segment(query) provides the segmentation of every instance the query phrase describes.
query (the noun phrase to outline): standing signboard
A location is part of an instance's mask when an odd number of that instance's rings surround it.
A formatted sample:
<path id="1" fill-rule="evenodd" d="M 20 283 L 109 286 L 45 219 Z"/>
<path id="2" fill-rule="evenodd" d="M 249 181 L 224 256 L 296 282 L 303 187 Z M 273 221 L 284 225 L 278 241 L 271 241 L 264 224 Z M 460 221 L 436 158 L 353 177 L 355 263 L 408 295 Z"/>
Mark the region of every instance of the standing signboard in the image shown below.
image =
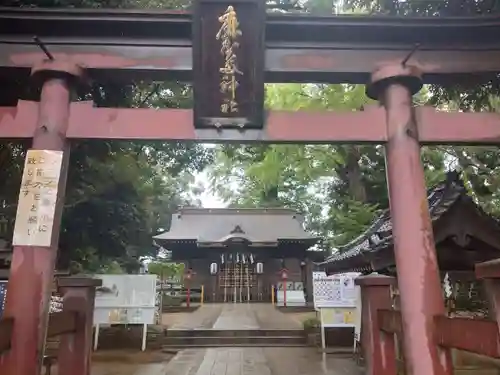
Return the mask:
<path id="1" fill-rule="evenodd" d="M 139 275 L 95 275 L 95 278 L 102 279 L 102 286 L 96 289 L 96 293 L 94 313 L 94 322 L 96 326 L 95 334 L 94 349 L 97 349 L 100 325 L 127 324 L 143 324 L 142 350 L 144 351 L 146 347 L 147 324 L 155 324 L 156 307 L 156 287 L 157 275 L 149 275 L 141 274 Z"/>
<path id="2" fill-rule="evenodd" d="M 355 285 L 354 279 L 359 276 L 359 273 L 353 273 L 339 274 L 328 276 L 322 272 L 313 272 L 313 296 L 315 309 L 319 311 L 321 326 L 322 347 L 325 348 L 325 328 L 336 327 L 353 327 L 355 330 L 354 344 L 360 334 L 361 320 L 361 297 L 359 287 Z"/>

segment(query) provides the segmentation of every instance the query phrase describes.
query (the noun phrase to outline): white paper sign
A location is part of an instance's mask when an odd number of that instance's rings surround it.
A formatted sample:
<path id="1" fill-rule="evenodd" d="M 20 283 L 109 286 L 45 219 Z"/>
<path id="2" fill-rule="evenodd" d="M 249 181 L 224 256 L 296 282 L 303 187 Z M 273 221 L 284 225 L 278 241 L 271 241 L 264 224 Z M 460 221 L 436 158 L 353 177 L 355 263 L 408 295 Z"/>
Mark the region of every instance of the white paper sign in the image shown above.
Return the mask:
<path id="1" fill-rule="evenodd" d="M 61 172 L 63 152 L 61 151 L 37 150 L 29 150 L 26 156 L 19 197 L 14 231 L 13 238 L 13 245 L 18 246 L 38 246 L 49 247 L 51 243 L 59 181 Z"/>

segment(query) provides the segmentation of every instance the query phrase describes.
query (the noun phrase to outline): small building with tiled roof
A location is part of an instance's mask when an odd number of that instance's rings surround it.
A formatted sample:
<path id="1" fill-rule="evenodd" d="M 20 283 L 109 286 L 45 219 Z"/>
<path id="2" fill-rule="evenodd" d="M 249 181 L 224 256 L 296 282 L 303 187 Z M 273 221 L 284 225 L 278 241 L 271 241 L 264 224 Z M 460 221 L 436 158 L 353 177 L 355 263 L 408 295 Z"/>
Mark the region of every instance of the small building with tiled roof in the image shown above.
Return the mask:
<path id="1" fill-rule="evenodd" d="M 500 224 L 496 219 L 487 214 L 476 204 L 468 193 L 458 173 L 449 172 L 446 180 L 432 188 L 428 192 L 428 201 L 437 253 L 439 267 L 442 272 L 463 271 L 473 271 L 475 264 L 500 257 Z M 368 273 L 373 272 L 395 274 L 395 262 L 393 245 L 392 224 L 389 210 L 384 210 L 365 232 L 349 243 L 339 248 L 336 252 L 319 265 L 329 274 L 355 271 Z"/>
<path id="2" fill-rule="evenodd" d="M 321 239 L 305 231 L 302 216 L 294 210 L 281 208 L 243 209 L 237 208 L 212 209 L 201 208 L 184 208 L 172 216 L 171 226 L 169 230 L 154 237 L 156 244 L 171 252 L 172 261 L 184 262 L 193 272 L 193 283 L 198 286 L 204 284 L 206 300 L 219 302 L 240 301 L 270 301 L 272 287 L 280 282 L 280 270 L 284 268 L 288 269 L 288 285 L 294 289 L 304 289 L 312 292 L 311 270 L 314 263 L 324 260 L 324 253 L 310 249 Z"/>

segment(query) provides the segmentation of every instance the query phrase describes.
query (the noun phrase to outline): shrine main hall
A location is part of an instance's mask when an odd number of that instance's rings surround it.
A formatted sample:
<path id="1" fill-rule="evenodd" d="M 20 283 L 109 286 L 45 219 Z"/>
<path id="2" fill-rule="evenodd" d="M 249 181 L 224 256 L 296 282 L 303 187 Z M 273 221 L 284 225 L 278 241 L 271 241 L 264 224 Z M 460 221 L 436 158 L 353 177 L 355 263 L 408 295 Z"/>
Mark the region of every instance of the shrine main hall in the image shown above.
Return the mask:
<path id="1" fill-rule="evenodd" d="M 204 287 L 205 302 L 271 302 L 274 287 L 283 288 L 282 270 L 287 270 L 286 290 L 304 291 L 306 301 L 312 304 L 312 271 L 315 263 L 320 262 L 324 259 L 324 253 L 312 248 L 322 239 L 304 231 L 303 216 L 291 209 L 277 208 L 249 209 L 230 208 L 220 209 L 184 208 L 173 215 L 170 230 L 154 237 L 155 243 L 172 252 L 172 261 L 182 263 L 192 271 L 191 287 Z"/>

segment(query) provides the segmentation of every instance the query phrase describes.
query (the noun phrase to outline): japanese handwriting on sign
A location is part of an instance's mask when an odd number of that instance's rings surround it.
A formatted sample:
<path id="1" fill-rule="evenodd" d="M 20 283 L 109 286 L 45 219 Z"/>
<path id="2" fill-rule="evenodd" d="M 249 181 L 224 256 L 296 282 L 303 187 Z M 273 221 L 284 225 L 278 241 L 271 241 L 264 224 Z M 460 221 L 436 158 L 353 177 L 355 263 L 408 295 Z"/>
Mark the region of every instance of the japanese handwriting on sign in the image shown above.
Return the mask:
<path id="1" fill-rule="evenodd" d="M 238 104 L 236 100 L 236 90 L 239 84 L 236 76 L 244 74 L 238 68 L 238 61 L 236 51 L 239 46 L 238 40 L 242 33 L 239 27 L 239 23 L 236 12 L 233 6 L 228 6 L 225 12 L 218 19 L 221 24 L 221 26 L 216 35 L 216 39 L 221 41 L 221 53 L 224 58 L 224 66 L 218 70 L 221 75 L 220 88 L 220 92 L 224 95 L 222 104 L 220 108 L 222 113 L 238 113 Z"/>
<path id="2" fill-rule="evenodd" d="M 25 166 L 22 180 L 14 231 L 13 241 L 14 245 L 25 246 L 51 246 L 52 230 L 54 223 L 55 210 L 57 199 L 59 182 L 62 164 L 62 159 L 63 153 L 60 151 L 38 150 L 29 150 L 26 156 Z"/>

